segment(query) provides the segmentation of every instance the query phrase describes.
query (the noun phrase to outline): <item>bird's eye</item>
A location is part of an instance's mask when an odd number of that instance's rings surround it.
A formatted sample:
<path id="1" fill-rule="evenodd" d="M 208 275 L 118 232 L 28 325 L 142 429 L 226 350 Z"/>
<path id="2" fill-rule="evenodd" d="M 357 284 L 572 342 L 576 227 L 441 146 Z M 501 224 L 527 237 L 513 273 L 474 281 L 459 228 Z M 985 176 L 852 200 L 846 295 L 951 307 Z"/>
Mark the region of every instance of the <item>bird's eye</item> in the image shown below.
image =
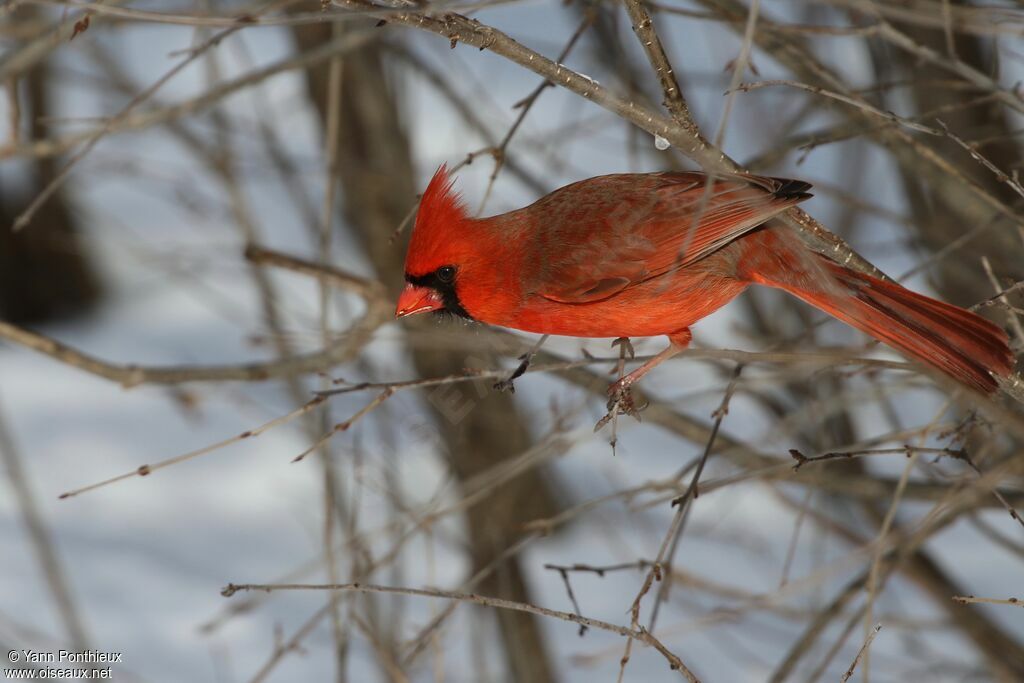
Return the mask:
<path id="1" fill-rule="evenodd" d="M 442 283 L 449 284 L 453 282 L 457 270 L 452 266 L 443 266 L 437 269 L 436 274 L 438 278 Z"/>

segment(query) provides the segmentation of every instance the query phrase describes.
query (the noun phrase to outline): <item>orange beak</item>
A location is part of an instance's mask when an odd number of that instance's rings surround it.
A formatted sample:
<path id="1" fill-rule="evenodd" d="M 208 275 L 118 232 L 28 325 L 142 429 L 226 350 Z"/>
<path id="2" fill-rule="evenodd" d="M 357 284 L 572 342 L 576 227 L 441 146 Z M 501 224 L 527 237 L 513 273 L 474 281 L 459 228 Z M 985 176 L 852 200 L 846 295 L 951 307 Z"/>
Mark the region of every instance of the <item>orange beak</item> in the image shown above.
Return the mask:
<path id="1" fill-rule="evenodd" d="M 401 317 L 438 310 L 444 308 L 444 303 L 440 294 L 431 288 L 416 286 L 408 282 L 398 299 L 395 316 Z"/>

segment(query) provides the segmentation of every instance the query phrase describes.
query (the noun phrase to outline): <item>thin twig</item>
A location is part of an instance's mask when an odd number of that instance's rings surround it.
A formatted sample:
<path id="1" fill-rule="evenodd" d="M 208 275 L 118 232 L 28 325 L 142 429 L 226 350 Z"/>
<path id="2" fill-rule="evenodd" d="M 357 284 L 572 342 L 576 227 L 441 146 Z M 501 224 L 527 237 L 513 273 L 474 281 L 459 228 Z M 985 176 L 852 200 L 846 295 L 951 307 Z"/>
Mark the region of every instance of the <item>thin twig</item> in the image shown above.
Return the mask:
<path id="1" fill-rule="evenodd" d="M 875 638 L 883 626 L 880 623 L 875 625 L 858 652 L 854 660 L 841 678 L 842 683 L 846 683 L 852 676 L 857 665 L 861 659 L 867 652 Z"/>
<path id="2" fill-rule="evenodd" d="M 955 596 L 951 599 L 958 604 L 974 604 L 978 603 L 991 604 L 1008 605 L 1024 607 L 1024 600 L 1012 597 L 1007 599 L 1001 599 L 981 597 L 971 596 Z"/>
<path id="3" fill-rule="evenodd" d="M 523 612 L 562 620 L 606 631 L 640 641 L 653 647 L 666 659 L 673 670 L 678 670 L 683 677 L 692 683 L 699 683 L 699 679 L 686 666 L 678 656 L 673 653 L 659 640 L 642 628 L 636 630 L 591 618 L 530 604 L 497 598 L 437 589 L 422 589 L 355 583 L 331 584 L 236 584 L 230 583 L 220 593 L 225 597 L 230 597 L 240 591 L 348 591 L 405 595 L 438 598 L 471 603 L 494 608 Z"/>
<path id="4" fill-rule="evenodd" d="M 64 499 L 101 488 L 114 483 L 134 477 L 145 477 L 156 471 L 212 452 L 241 441 L 257 437 L 271 429 L 289 422 L 312 411 L 327 399 L 318 396 L 287 414 L 275 418 L 254 429 L 243 432 L 237 435 L 189 452 L 151 464 L 145 464 L 129 472 L 60 494 L 59 498 Z"/>

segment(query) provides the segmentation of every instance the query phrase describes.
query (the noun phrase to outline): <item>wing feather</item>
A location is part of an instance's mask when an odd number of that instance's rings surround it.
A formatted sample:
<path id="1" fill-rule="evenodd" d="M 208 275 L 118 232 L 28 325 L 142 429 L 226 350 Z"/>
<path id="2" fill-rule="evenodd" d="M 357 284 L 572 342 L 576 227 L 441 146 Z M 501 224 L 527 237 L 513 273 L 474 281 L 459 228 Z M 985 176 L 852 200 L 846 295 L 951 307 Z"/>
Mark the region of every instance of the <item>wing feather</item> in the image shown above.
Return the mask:
<path id="1" fill-rule="evenodd" d="M 607 176 L 572 185 L 546 199 L 547 206 L 537 208 L 563 219 L 553 221 L 545 236 L 547 259 L 536 267 L 534 292 L 548 299 L 564 303 L 589 303 L 609 298 L 638 283 L 698 261 L 807 197 L 810 184 L 792 180 L 759 176 L 729 176 L 707 183 L 707 176 L 696 173 L 665 173 L 659 174 Z"/>

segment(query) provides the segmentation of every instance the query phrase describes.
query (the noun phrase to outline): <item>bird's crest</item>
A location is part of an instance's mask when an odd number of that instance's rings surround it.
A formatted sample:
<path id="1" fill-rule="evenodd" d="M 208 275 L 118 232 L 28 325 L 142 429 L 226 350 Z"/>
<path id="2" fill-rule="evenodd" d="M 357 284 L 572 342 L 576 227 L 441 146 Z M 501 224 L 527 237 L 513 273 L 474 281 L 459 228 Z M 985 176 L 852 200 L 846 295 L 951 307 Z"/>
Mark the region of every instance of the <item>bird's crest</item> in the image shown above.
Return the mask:
<path id="1" fill-rule="evenodd" d="M 418 274 L 422 270 L 449 264 L 450 257 L 454 257 L 466 241 L 465 224 L 469 217 L 464 203 L 453 187 L 455 179 L 449 173 L 446 165 L 441 165 L 435 173 L 423 194 L 418 209 L 406 263 L 408 274 Z"/>
<path id="2" fill-rule="evenodd" d="M 422 196 L 416 219 L 416 226 L 417 230 L 429 225 L 437 226 L 458 224 L 467 217 L 467 211 L 461 197 L 454 189 L 455 178 L 449 175 L 446 163 L 442 164 L 436 171 Z"/>

